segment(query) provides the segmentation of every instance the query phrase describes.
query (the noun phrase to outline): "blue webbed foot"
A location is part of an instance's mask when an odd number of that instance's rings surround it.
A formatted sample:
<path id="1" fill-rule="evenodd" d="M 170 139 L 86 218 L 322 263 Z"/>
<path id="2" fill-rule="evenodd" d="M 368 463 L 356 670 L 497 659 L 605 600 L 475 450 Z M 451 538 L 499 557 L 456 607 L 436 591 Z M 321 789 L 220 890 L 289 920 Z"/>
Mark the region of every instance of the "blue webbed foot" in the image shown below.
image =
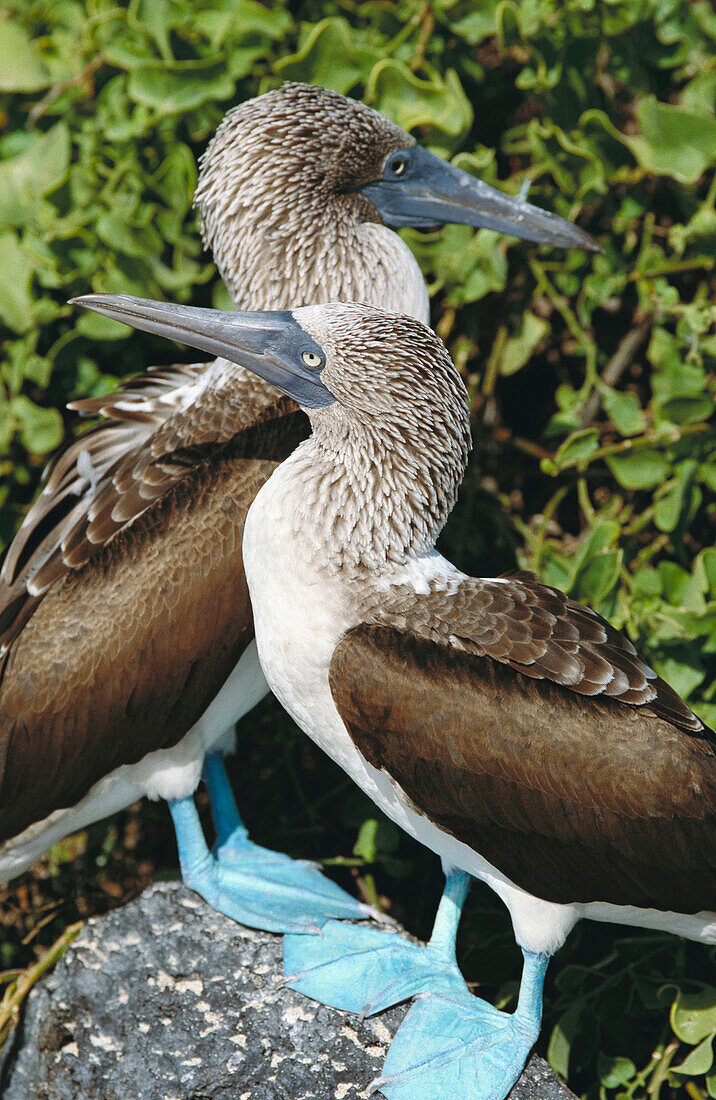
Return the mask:
<path id="1" fill-rule="evenodd" d="M 316 932 L 331 919 L 364 919 L 371 916 L 372 911 L 369 906 L 362 904 L 325 876 L 315 864 L 304 860 L 295 860 L 247 841 L 232 849 L 230 854 L 219 848 L 215 861 L 218 875 L 229 888 L 252 900 L 254 907 L 258 897 L 265 898 L 278 915 L 278 921 L 269 926 L 263 923 L 257 927 L 280 932 Z"/>
<path id="2" fill-rule="evenodd" d="M 348 1011 L 371 1015 L 423 992 L 467 993 L 467 988 L 455 961 L 455 937 L 460 914 L 469 884 L 469 877 L 461 872 L 452 872 L 448 877 L 430 942 L 426 945 L 414 944 L 395 933 L 331 921 L 323 928 L 321 937 L 287 936 L 284 941 L 284 967 L 288 983 L 292 988 L 317 1001 Z"/>
<path id="3" fill-rule="evenodd" d="M 361 904 L 324 875 L 317 864 L 306 860 L 296 860 L 286 855 L 258 845 L 249 840 L 247 830 L 241 821 L 225 768 L 221 752 L 211 752 L 205 756 L 203 776 L 208 788 L 217 840 L 212 853 L 236 889 L 248 890 L 249 897 L 259 892 L 269 894 L 273 905 L 281 903 L 283 915 L 292 922 L 283 921 L 280 928 L 270 930 L 314 932 L 331 918 L 354 919 L 369 917 L 373 910 Z"/>
<path id="4" fill-rule="evenodd" d="M 549 956 L 525 954 L 525 964 L 518 1006 L 513 1014 L 504 1013 L 466 992 L 450 994 L 427 994 L 420 997 L 410 1009 L 399 1029 L 389 1051 L 382 1075 L 372 1086 L 390 1100 L 435 1100 L 437 1096 L 460 1100 L 504 1100 L 519 1076 L 539 1033 L 542 1007 L 542 987 Z"/>
<path id="5" fill-rule="evenodd" d="M 284 968 L 289 986 L 314 1000 L 346 1011 L 372 1015 L 427 990 L 447 992 L 467 989 L 464 981 L 453 959 L 437 948 L 411 943 L 397 933 L 331 921 L 324 926 L 320 937 L 289 935 L 284 938 Z"/>
<path id="6" fill-rule="evenodd" d="M 175 827 L 183 880 L 214 908 L 242 924 L 272 932 L 316 933 L 327 920 L 338 917 L 358 919 L 368 917 L 372 911 L 321 874 L 316 866 L 306 861 L 297 861 L 252 844 L 241 824 L 222 841 L 220 834 L 217 857 L 208 850 L 193 799 L 189 797 L 169 803 Z"/>

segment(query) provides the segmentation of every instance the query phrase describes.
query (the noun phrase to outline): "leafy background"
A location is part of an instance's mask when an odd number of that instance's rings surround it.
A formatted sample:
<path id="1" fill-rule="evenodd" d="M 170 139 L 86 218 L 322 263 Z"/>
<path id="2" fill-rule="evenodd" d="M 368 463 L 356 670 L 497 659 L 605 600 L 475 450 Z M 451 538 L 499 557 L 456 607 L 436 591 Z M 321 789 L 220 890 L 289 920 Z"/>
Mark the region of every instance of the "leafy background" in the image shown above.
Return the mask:
<path id="1" fill-rule="evenodd" d="M 108 391 L 118 379 L 176 357 L 176 349 L 65 305 L 69 297 L 92 289 L 227 306 L 227 296 L 200 242 L 192 204 L 197 159 L 228 106 L 289 79 L 313 81 L 362 98 L 415 133 L 423 143 L 494 184 L 578 221 L 601 240 L 605 255 L 561 254 L 457 226 L 431 234 L 406 233 L 430 284 L 435 322 L 470 387 L 476 448 L 460 500 L 441 545 L 467 571 L 486 574 L 526 566 L 613 620 L 706 721 L 716 721 L 716 553 L 713 544 L 716 441 L 709 424 L 714 400 L 716 191 L 716 15 L 706 0 L 309 0 L 265 5 L 254 0 L 3 0 L 0 16 L 0 538 L 9 540 L 35 490 L 46 455 L 75 429 L 62 406 L 75 396 Z M 550 968 L 541 1048 L 578 1093 L 624 1098 L 686 1093 L 716 1097 L 714 951 L 665 936 L 583 923 Z M 233 773 L 249 823 L 259 841 L 324 860 L 422 936 L 428 931 L 441 881 L 435 860 L 394 828 L 267 702 L 242 722 Z M 0 1007 L 0 1041 L 26 988 L 44 964 L 46 948 L 75 920 L 124 901 L 153 877 L 175 873 L 176 857 L 165 807 L 145 804 L 63 843 L 0 896 L 5 997 Z M 508 1006 L 514 997 L 520 964 L 503 909 L 486 888 L 475 885 L 462 927 L 461 964 L 482 992 Z"/>

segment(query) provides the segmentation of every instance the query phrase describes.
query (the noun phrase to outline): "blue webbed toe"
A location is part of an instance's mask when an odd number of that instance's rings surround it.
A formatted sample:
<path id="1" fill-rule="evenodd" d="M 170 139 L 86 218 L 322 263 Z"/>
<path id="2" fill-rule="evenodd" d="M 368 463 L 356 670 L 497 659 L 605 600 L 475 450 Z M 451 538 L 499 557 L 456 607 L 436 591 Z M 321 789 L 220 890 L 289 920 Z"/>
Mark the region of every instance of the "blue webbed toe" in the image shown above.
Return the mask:
<path id="1" fill-rule="evenodd" d="M 284 942 L 284 967 L 290 986 L 311 998 L 341 1009 L 370 1015 L 424 992 L 468 992 L 455 959 L 455 941 L 461 912 L 469 886 L 469 876 L 459 871 L 449 870 L 430 942 L 426 945 L 411 943 L 401 936 L 384 930 L 328 923 L 319 938 L 287 936 Z"/>
<path id="2" fill-rule="evenodd" d="M 185 884 L 197 892 L 214 908 L 242 924 L 272 932 L 316 933 L 329 920 L 335 918 L 361 919 L 369 916 L 371 911 L 323 875 L 317 866 L 307 861 L 295 861 L 252 843 L 240 822 L 230 831 L 222 829 L 215 854 L 208 850 L 193 799 L 189 797 L 169 803 L 175 827 L 182 874 Z M 233 817 L 238 821 L 238 815 L 234 809 Z"/>
<path id="3" fill-rule="evenodd" d="M 525 953 L 525 964 L 517 1009 L 511 1014 L 502 1012 L 465 991 L 447 994 L 425 994 L 411 1007 L 390 1048 L 381 1076 L 373 1085 L 389 1100 L 434 1100 L 438 1097 L 448 1097 L 452 1100 L 504 1100 L 519 1076 L 539 1033 L 542 1008 L 542 987 L 549 957 Z"/>
<path id="4" fill-rule="evenodd" d="M 371 1015 L 427 990 L 443 991 L 466 990 L 464 981 L 453 959 L 437 948 L 411 943 L 398 934 L 383 930 L 331 921 L 325 925 L 319 937 L 289 935 L 284 938 L 284 968 L 289 986 L 314 1000 L 348 1011 Z"/>

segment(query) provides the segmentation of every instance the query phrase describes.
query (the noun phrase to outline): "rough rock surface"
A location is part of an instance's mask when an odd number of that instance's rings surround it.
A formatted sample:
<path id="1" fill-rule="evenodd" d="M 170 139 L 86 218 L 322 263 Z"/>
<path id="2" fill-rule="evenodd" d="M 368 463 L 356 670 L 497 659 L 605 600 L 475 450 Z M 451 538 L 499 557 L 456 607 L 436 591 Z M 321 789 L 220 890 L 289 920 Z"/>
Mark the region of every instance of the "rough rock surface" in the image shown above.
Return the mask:
<path id="1" fill-rule="evenodd" d="M 315 1004 L 281 985 L 281 938 L 244 929 L 211 909 L 180 884 L 155 885 L 126 907 L 89 922 L 53 973 L 33 990 L 1 1072 L 0 1093 L 4 1100 L 282 1100 L 355 1100 L 369 1096 L 369 1082 L 378 1075 L 390 1042 L 405 1013 L 404 1006 L 367 1021 Z M 511 1100 L 574 1100 L 544 1061 L 534 1056 L 511 1095 Z"/>

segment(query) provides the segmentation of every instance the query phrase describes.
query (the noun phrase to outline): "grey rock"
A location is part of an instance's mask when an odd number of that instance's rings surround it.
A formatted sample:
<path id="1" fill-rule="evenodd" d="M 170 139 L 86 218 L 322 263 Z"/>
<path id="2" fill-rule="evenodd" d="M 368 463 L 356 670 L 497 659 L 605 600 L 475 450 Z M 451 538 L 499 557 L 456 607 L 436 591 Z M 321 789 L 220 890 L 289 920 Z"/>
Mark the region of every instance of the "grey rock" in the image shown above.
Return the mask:
<path id="1" fill-rule="evenodd" d="M 2 1070 L 0 1093 L 5 1100 L 355 1100 L 368 1097 L 370 1082 L 378 1076 L 390 1042 L 406 1011 L 403 1006 L 366 1021 L 314 1003 L 281 985 L 281 938 L 243 928 L 209 908 L 200 898 L 179 884 L 159 884 L 123 908 L 89 922 L 51 975 L 32 991 Z M 542 1059 L 534 1055 L 511 1094 L 512 1100 L 574 1100 L 571 1094 Z"/>

